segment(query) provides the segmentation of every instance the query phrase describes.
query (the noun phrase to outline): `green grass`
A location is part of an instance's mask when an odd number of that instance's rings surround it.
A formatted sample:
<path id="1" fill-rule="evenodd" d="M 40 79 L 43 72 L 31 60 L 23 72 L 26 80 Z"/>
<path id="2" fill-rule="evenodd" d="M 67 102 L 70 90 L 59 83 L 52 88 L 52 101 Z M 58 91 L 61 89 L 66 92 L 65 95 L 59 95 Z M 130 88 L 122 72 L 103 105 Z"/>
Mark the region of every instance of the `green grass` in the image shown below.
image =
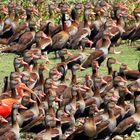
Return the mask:
<path id="1" fill-rule="evenodd" d="M 133 69 L 137 69 L 137 64 L 139 60 L 140 62 L 140 51 L 136 51 L 136 48 L 128 47 L 126 46 L 128 45 L 122 45 L 116 49 L 118 50 L 116 51 L 121 51 L 121 54 L 117 55 L 111 54 L 108 55 L 108 57 L 113 57 L 115 58 L 122 63 L 124 63 L 128 64 L 129 67 Z M 12 54 L 0 54 L 0 87 L 0 91 L 2 91 L 3 85 L 3 79 L 5 76 L 9 76 L 12 71 L 14 71 L 13 62 L 13 60 L 16 55 Z M 86 74 L 91 74 L 91 68 L 89 68 L 84 71 L 78 71 L 77 74 L 78 80 L 79 82 L 83 82 L 84 81 L 83 79 Z M 54 64 L 47 64 L 48 68 L 50 69 L 57 63 L 61 61 L 58 59 L 54 59 L 54 53 L 50 53 L 49 56 L 50 61 Z M 104 62 L 102 66 L 101 66 L 99 70 L 101 76 L 102 75 L 107 75 L 107 68 L 103 66 L 105 62 Z M 140 138 L 140 133 L 138 132 L 139 133 L 133 133 L 135 134 L 131 137 L 125 139 L 127 140 L 139 140 Z M 118 71 L 120 66 L 119 65 L 115 65 L 114 64 L 113 69 Z M 78 53 L 81 51 L 75 50 L 70 50 L 73 54 Z M 87 54 L 92 52 L 92 50 L 88 49 L 84 52 L 87 53 Z M 43 75 L 46 77 L 48 76 L 48 71 Z"/>
<path id="2" fill-rule="evenodd" d="M 117 55 L 111 54 L 108 55 L 108 57 L 114 57 L 119 61 L 122 63 L 128 64 L 129 67 L 133 69 L 137 69 L 137 64 L 139 60 L 140 62 L 140 51 L 136 51 L 136 49 L 131 47 L 127 47 L 127 45 L 123 45 L 119 47 L 117 47 L 117 50 L 121 51 L 121 54 Z M 5 76 L 9 76 L 10 72 L 14 71 L 13 62 L 13 60 L 16 55 L 12 54 L 0 54 L 0 85 L 0 89 L 2 89 L 3 85 L 3 79 Z M 80 83 L 81 79 L 82 78 L 87 74 L 91 74 L 91 68 L 89 68 L 84 71 L 80 72 L 80 71 L 77 72 L 77 76 L 79 80 Z M 54 63 L 52 64 L 47 65 L 49 69 L 53 67 L 56 63 L 60 62 L 60 60 L 58 59 L 54 59 L 54 53 L 50 53 L 49 56 L 50 61 Z M 106 75 L 107 73 L 107 68 L 102 66 L 101 66 L 99 70 L 100 74 L 102 75 Z M 119 65 L 113 65 L 113 69 L 115 70 L 119 70 Z M 73 54 L 78 53 L 80 52 L 77 50 L 70 50 Z M 91 52 L 93 51 L 89 49 L 88 49 L 84 52 L 87 53 L 87 54 Z M 45 73 L 45 77 L 47 77 L 48 73 L 49 72 Z M 105 63 L 104 61 L 103 65 Z"/>

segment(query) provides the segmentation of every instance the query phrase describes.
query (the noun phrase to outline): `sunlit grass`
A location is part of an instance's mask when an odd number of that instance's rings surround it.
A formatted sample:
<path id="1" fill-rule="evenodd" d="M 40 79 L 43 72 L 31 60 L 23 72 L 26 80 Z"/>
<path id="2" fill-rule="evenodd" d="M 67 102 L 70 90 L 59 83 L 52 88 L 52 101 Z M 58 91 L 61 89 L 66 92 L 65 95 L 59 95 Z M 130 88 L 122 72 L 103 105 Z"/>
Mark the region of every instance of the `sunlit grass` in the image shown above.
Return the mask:
<path id="1" fill-rule="evenodd" d="M 111 54 L 108 55 L 108 57 L 114 57 L 119 61 L 122 63 L 128 64 L 129 67 L 133 69 L 137 69 L 137 64 L 139 60 L 140 62 L 140 51 L 136 51 L 136 49 L 131 47 L 127 47 L 127 45 L 123 45 L 119 47 L 118 46 L 117 50 L 121 51 L 121 54 L 117 55 Z M 13 60 L 16 55 L 12 54 L 0 54 L 0 85 L 0 89 L 2 89 L 3 85 L 3 78 L 10 75 L 10 72 L 14 71 L 13 62 Z M 77 76 L 80 83 L 81 81 L 81 79 L 87 74 L 91 74 L 91 68 L 89 68 L 85 70 L 81 72 L 82 71 L 78 71 L 77 74 Z M 58 59 L 54 59 L 54 53 L 50 53 L 49 56 L 50 61 L 54 64 L 47 64 L 48 68 L 50 69 L 57 63 L 61 61 Z M 107 73 L 107 68 L 103 66 L 101 66 L 99 70 L 101 76 L 102 75 L 106 75 Z M 114 64 L 113 69 L 118 71 L 119 69 L 119 65 L 115 65 Z M 73 54 L 77 53 L 81 53 L 80 52 L 79 50 L 70 50 Z M 92 52 L 93 50 L 88 49 L 84 52 L 87 53 L 87 54 Z M 48 75 L 48 70 L 45 74 L 44 72 L 45 77 L 49 76 Z M 104 61 L 103 65 L 105 63 Z"/>

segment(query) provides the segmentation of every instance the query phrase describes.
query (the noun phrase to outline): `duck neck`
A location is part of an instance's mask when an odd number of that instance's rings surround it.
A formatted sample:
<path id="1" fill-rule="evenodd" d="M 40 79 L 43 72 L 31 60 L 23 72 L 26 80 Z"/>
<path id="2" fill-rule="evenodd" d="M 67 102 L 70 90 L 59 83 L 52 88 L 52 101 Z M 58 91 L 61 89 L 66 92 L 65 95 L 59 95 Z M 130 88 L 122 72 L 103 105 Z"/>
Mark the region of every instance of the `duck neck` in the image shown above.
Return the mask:
<path id="1" fill-rule="evenodd" d="M 80 91 L 78 91 L 78 96 L 79 100 L 83 100 L 83 97 Z"/>
<path id="2" fill-rule="evenodd" d="M 99 89 L 98 86 L 94 85 L 94 96 L 96 97 L 100 97 Z"/>
<path id="3" fill-rule="evenodd" d="M 60 55 L 61 62 L 65 62 L 65 60 L 66 60 L 64 55 Z"/>
<path id="4" fill-rule="evenodd" d="M 97 68 L 95 69 L 96 68 L 92 68 L 92 78 L 97 77 L 99 76 L 99 72 Z"/>
<path id="5" fill-rule="evenodd" d="M 24 67 L 23 71 L 27 71 L 30 72 L 30 66 L 28 65 L 24 65 Z"/>
<path id="6" fill-rule="evenodd" d="M 43 70 L 40 68 L 39 69 L 39 84 L 43 86 L 44 82 Z"/>
<path id="7" fill-rule="evenodd" d="M 37 72 L 38 70 L 38 63 L 36 62 L 34 62 L 33 69 L 31 70 Z"/>
<path id="8" fill-rule="evenodd" d="M 118 103 L 117 104 L 123 107 L 125 106 L 125 101 L 124 103 L 125 97 L 124 96 L 120 96 L 119 100 L 118 98 Z"/>
<path id="9" fill-rule="evenodd" d="M 19 95 L 23 93 L 19 93 L 19 92 L 22 92 L 22 91 L 17 91 L 17 89 L 16 88 L 11 88 L 11 96 L 12 98 L 17 98 L 17 95 L 19 94 Z M 18 92 L 18 93 L 17 93 Z"/>
<path id="10" fill-rule="evenodd" d="M 112 119 L 116 118 L 115 117 L 113 109 L 108 109 L 109 118 Z"/>
<path id="11" fill-rule="evenodd" d="M 20 71 L 18 67 L 14 67 L 15 71 L 16 72 L 20 73 Z"/>
<path id="12" fill-rule="evenodd" d="M 11 112 L 12 126 L 12 128 L 17 130 L 18 133 L 19 130 L 19 125 L 17 121 L 17 119 L 18 109 L 13 108 Z"/>
<path id="13" fill-rule="evenodd" d="M 71 82 L 72 80 L 71 84 L 77 84 L 77 80 L 76 71 L 74 70 L 72 70 L 72 78 Z"/>
<path id="14" fill-rule="evenodd" d="M 108 71 L 108 75 L 112 75 L 113 73 L 113 69 L 111 65 L 107 64 Z"/>

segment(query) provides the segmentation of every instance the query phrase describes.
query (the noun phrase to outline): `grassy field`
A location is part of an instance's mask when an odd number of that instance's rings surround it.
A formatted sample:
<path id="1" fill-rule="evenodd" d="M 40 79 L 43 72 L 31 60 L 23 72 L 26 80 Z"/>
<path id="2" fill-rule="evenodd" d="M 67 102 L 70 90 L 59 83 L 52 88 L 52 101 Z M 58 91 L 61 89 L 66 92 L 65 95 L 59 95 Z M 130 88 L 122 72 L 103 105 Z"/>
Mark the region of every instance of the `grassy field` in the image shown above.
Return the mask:
<path id="1" fill-rule="evenodd" d="M 125 44 L 118 47 L 117 46 L 117 51 L 121 51 L 121 54 L 117 55 L 111 54 L 108 55 L 108 57 L 113 57 L 115 58 L 122 63 L 128 64 L 129 67 L 133 69 L 137 69 L 138 60 L 139 62 L 140 60 L 140 51 L 137 51 L 136 48 L 129 47 Z M 10 75 L 10 72 L 14 71 L 13 62 L 14 57 L 16 57 L 16 55 L 12 54 L 0 54 L 0 91 L 2 91 L 3 85 L 3 78 Z M 83 80 L 82 80 L 86 74 L 91 74 L 91 68 L 89 68 L 84 71 L 78 71 L 77 74 L 78 80 L 79 82 L 83 82 Z M 50 70 L 56 63 L 60 62 L 60 60 L 58 59 L 54 59 L 54 53 L 50 53 L 49 56 L 50 61 L 54 64 L 51 64 L 47 65 Z M 139 140 L 140 138 L 140 133 L 138 132 L 136 133 L 134 133 L 132 137 L 126 138 L 126 140 Z M 99 70 L 101 76 L 102 75 L 106 75 L 107 73 L 107 67 L 104 67 L 105 61 L 102 66 L 101 66 Z M 114 65 L 113 68 L 115 70 L 119 70 L 120 65 Z M 86 49 L 85 53 L 89 54 L 90 53 L 94 50 Z M 80 51 L 70 50 L 73 54 L 76 53 L 80 53 L 78 52 Z M 46 78 L 48 76 L 48 72 L 47 72 L 43 74 Z M 25 139 L 24 136 L 24 134 L 20 134 L 23 135 L 23 140 Z"/>
<path id="2" fill-rule="evenodd" d="M 137 69 L 137 64 L 139 60 L 140 62 L 140 51 L 136 51 L 136 48 L 128 47 L 124 44 L 117 48 L 117 50 L 121 51 L 121 54 L 117 55 L 111 54 L 108 55 L 108 57 L 114 57 L 119 61 L 122 63 L 128 64 L 129 67 L 133 69 Z M 14 71 L 13 62 L 13 60 L 16 55 L 12 54 L 0 54 L 0 89 L 2 89 L 3 85 L 3 79 L 5 76 L 9 76 L 10 72 Z M 51 64 L 47 65 L 49 69 L 53 67 L 56 63 L 60 62 L 59 58 L 58 60 L 54 59 L 54 55 L 55 54 L 51 53 L 49 54 L 49 58 L 53 64 Z M 78 70 L 77 74 L 79 79 L 80 82 L 82 77 L 83 78 L 85 74 L 91 74 L 91 68 L 89 68 L 84 71 L 80 72 Z M 100 68 L 100 74 L 102 75 L 106 75 L 107 73 L 107 68 L 102 66 Z M 120 69 L 119 68 L 119 65 L 115 65 L 112 67 L 116 70 Z M 84 52 L 87 53 L 87 54 L 91 52 L 93 51 L 89 49 L 88 49 Z M 79 53 L 79 51 L 71 50 L 70 50 L 73 54 L 75 53 Z M 48 72 L 44 74 L 45 76 L 46 78 L 48 74 Z M 105 63 L 104 61 L 103 65 Z"/>

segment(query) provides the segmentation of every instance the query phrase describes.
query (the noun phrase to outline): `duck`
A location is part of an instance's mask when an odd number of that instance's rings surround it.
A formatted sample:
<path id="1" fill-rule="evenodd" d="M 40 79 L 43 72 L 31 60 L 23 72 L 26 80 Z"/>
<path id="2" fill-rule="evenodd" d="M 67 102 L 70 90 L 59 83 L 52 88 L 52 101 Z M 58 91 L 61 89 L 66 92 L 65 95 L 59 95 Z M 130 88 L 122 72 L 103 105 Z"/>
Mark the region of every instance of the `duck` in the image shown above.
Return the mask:
<path id="1" fill-rule="evenodd" d="M 75 49 L 77 49 L 78 46 L 80 41 L 89 35 L 90 35 L 91 31 L 88 24 L 88 14 L 86 12 L 87 8 L 86 10 L 86 6 L 84 9 L 84 28 L 83 28 L 79 30 L 78 31 L 75 35 L 75 36 L 70 42 L 70 46 L 71 44 L 70 48 Z"/>
<path id="2" fill-rule="evenodd" d="M 139 67 L 140 63 L 138 63 L 138 70 L 129 70 L 127 64 L 122 64 L 121 68 L 120 69 L 120 75 L 123 75 L 125 79 L 130 80 L 137 80 L 139 77 L 139 71 L 140 65 Z"/>
<path id="3" fill-rule="evenodd" d="M 111 138 L 115 137 L 117 135 L 124 135 L 126 134 L 130 136 L 131 135 L 133 130 L 135 130 L 139 128 L 138 123 L 139 125 L 139 102 L 140 96 L 137 96 L 134 102 L 136 103 L 134 104 L 135 106 L 136 111 L 135 112 L 133 115 L 127 118 L 120 122 L 114 130 L 111 136 Z"/>
<path id="4" fill-rule="evenodd" d="M 111 29 L 111 33 L 115 34 L 114 37 L 111 38 L 111 44 L 109 48 L 110 49 L 110 52 L 117 54 L 121 53 L 119 52 L 115 52 L 114 47 L 116 44 L 117 46 L 117 42 L 120 37 L 121 39 L 121 35 L 123 34 L 124 31 L 125 33 L 124 29 L 125 25 L 124 18 L 124 14 L 126 16 L 130 15 L 127 13 L 128 9 L 126 8 L 123 7 L 125 6 L 119 7 L 120 6 L 116 7 L 118 6 L 115 7 L 113 13 L 114 11 L 114 15 L 117 25 L 116 29 L 115 27 Z M 113 47 L 112 50 L 110 48 Z M 121 9 L 118 9 L 119 8 Z M 124 10 L 125 9 L 127 10 Z"/>
<path id="5" fill-rule="evenodd" d="M 116 127 L 117 123 L 116 118 L 114 114 L 114 110 L 113 110 L 115 106 L 115 103 L 114 102 L 110 102 L 107 104 L 109 117 L 108 120 L 107 120 L 102 123 L 102 122 L 98 125 L 97 126 L 97 134 L 96 139 L 102 139 L 103 138 L 104 139 L 112 134 L 112 132 Z"/>
<path id="6" fill-rule="evenodd" d="M 14 44 L 9 47 L 10 46 L 1 49 L 1 52 L 5 52 L 12 53 L 20 54 L 24 52 L 26 48 L 27 50 L 28 46 L 30 49 L 30 46 L 33 42 L 35 38 L 35 36 L 34 23 L 30 23 L 30 25 L 29 26 L 31 31 L 28 31 L 23 34 L 22 35 L 19 39 L 18 43 Z"/>
<path id="7" fill-rule="evenodd" d="M 62 13 L 62 17 L 61 20 L 62 18 L 63 31 L 60 32 L 56 34 L 52 37 L 52 44 L 50 48 L 48 46 L 48 52 L 47 50 L 48 53 L 53 51 L 57 52 L 55 51 L 60 50 L 64 48 L 70 36 L 70 35 L 67 30 L 67 26 L 68 26 L 66 22 L 66 18 L 65 13 Z M 59 43 L 58 41 L 59 39 Z M 61 41 L 62 40 L 64 41 Z"/>
<path id="8" fill-rule="evenodd" d="M 20 72 L 20 68 L 23 67 L 25 67 L 23 66 L 29 64 L 27 63 L 23 60 L 23 57 L 18 56 L 14 58 L 13 63 L 15 72 L 21 73 Z"/>
<path id="9" fill-rule="evenodd" d="M 28 121 L 33 119 L 37 117 L 38 117 L 39 113 L 39 107 L 38 107 L 40 103 L 40 101 L 38 97 L 36 96 L 38 95 L 32 94 L 33 101 L 34 100 L 36 101 L 32 103 L 34 104 L 29 108 L 29 109 L 24 111 L 20 111 L 19 115 L 18 116 L 18 122 L 20 127 L 24 126 L 24 124 L 25 126 L 27 121 L 28 123 Z"/>
<path id="10" fill-rule="evenodd" d="M 42 131 L 37 134 L 34 139 L 35 140 L 39 140 L 40 139 L 45 140 L 47 138 L 49 140 L 50 140 L 57 137 L 57 136 L 61 137 L 58 135 L 61 135 L 61 133 L 59 133 L 59 129 L 55 128 L 51 128 L 51 124 L 52 118 L 48 116 L 48 118 L 46 115 L 44 122 L 45 120 L 45 126 L 46 128 Z M 59 128 L 59 125 L 58 126 Z"/>
<path id="11" fill-rule="evenodd" d="M 91 53 L 87 58 L 82 65 L 82 67 L 86 68 L 90 67 L 93 60 L 99 61 L 98 62 L 100 67 L 101 64 L 105 59 L 108 53 L 108 49 L 111 43 L 110 38 L 111 35 L 109 31 L 107 30 L 106 29 L 103 33 L 103 35 L 101 39 L 96 43 L 98 44 L 99 42 L 100 46 L 100 47 Z"/>

